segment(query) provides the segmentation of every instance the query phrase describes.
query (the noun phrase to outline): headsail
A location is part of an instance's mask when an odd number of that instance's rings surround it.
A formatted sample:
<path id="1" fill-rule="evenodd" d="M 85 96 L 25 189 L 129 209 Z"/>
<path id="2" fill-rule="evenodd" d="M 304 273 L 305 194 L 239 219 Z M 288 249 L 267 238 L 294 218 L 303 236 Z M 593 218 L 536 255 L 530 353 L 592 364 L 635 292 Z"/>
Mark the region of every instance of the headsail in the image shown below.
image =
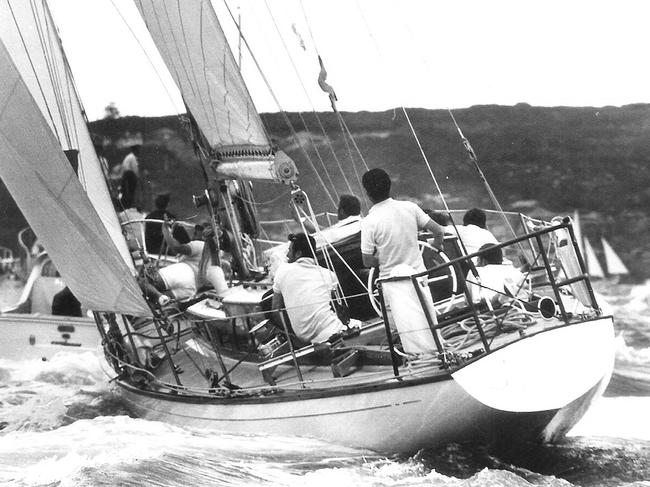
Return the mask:
<path id="1" fill-rule="evenodd" d="M 85 118 L 61 44 L 57 31 L 45 1 L 8 0 L 0 3 L 0 31 L 2 39 L 21 76 L 39 107 L 52 131 L 57 137 L 63 150 L 78 150 L 78 176 L 100 218 L 124 261 L 134 271 L 133 264 L 123 236 L 87 126 Z"/>
<path id="2" fill-rule="evenodd" d="M 600 264 L 594 251 L 593 248 L 588 239 L 584 238 L 585 259 L 588 272 L 591 278 L 603 278 L 605 275 L 601 265 Z"/>
<path id="3" fill-rule="evenodd" d="M 257 112 L 220 24 L 209 0 L 134 0 L 137 7 L 163 59 L 182 94 L 188 108 L 216 156 L 214 167 L 218 174 L 225 178 L 266 179 L 282 181 L 295 179 L 297 172 L 293 163 L 286 155 L 274 161 L 271 143 Z"/>
<path id="4" fill-rule="evenodd" d="M 610 275 L 625 275 L 629 274 L 629 271 L 618 255 L 616 253 L 611 246 L 605 239 L 606 238 L 601 238 L 602 244 L 604 251 L 607 273 Z"/>
<path id="5" fill-rule="evenodd" d="M 28 221 L 43 243 L 69 287 L 82 304 L 91 309 L 145 316 L 151 312 L 135 279 L 114 244 L 62 150 L 61 146 L 25 83 L 4 44 L 0 42 L 0 114 L 0 176 Z"/>

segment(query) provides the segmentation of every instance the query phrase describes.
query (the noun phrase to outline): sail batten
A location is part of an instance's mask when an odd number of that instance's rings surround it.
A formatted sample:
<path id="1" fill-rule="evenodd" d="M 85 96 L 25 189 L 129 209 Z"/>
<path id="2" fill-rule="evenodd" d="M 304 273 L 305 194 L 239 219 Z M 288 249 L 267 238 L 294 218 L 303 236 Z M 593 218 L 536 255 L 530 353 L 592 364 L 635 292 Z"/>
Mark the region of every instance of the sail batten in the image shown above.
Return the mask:
<path id="1" fill-rule="evenodd" d="M 182 94 L 185 102 L 212 149 L 218 152 L 233 146 L 252 146 L 263 152 L 270 152 L 271 144 L 245 84 L 221 26 L 211 5 L 208 0 L 185 2 L 178 0 L 134 1 L 163 59 Z"/>
<path id="2" fill-rule="evenodd" d="M 29 223 L 47 250 L 54 263 L 70 289 L 83 305 L 90 309 L 144 316 L 150 315 L 151 311 L 143 297 L 139 286 L 117 248 L 67 159 L 49 124 L 18 70 L 3 42 L 0 42 L 0 76 L 4 81 L 0 86 L 0 153 L 2 160 L 0 176 Z"/>

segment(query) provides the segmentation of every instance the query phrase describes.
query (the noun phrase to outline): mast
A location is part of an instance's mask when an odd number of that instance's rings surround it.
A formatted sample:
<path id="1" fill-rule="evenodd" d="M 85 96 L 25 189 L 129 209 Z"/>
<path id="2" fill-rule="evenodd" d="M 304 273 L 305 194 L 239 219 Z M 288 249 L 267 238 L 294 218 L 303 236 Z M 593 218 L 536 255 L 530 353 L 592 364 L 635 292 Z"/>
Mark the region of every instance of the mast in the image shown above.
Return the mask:
<path id="1" fill-rule="evenodd" d="M 297 170 L 294 162 L 284 153 L 274 148 L 255 107 L 218 19 L 209 0 L 183 2 L 176 0 L 160 0 L 153 2 L 134 0 L 137 7 L 163 59 L 182 94 L 191 119 L 195 121 L 193 138 L 197 144 L 208 187 L 205 194 L 220 223 L 229 233 L 232 254 L 240 277 L 247 278 L 258 268 L 247 256 L 250 241 L 243 234 L 255 237 L 258 230 L 249 186 L 249 181 L 270 181 L 291 184 L 297 179 Z M 212 171 L 209 177 L 206 168 Z"/>

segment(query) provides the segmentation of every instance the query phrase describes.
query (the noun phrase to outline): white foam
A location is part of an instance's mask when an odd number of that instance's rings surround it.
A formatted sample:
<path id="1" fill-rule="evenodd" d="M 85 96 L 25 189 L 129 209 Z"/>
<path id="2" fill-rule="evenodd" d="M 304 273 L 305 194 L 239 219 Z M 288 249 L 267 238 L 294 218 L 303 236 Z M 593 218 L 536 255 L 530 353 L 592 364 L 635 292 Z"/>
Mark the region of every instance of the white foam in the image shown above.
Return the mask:
<path id="1" fill-rule="evenodd" d="M 633 439 L 650 440 L 650 421 L 648 421 L 648 413 L 650 409 L 650 397 L 605 397 L 599 399 L 587 412 L 580 422 L 572 429 L 568 436 L 602 436 L 626 439 Z"/>

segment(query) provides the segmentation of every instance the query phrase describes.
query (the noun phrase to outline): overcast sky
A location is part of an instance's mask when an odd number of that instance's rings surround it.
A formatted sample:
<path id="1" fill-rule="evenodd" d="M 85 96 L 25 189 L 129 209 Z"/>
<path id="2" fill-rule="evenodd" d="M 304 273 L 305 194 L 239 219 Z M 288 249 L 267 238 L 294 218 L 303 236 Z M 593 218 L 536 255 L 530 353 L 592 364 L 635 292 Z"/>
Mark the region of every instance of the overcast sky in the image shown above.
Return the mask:
<path id="1" fill-rule="evenodd" d="M 396 0 L 303 0 L 305 16 L 298 0 L 268 0 L 269 11 L 265 0 L 227 0 L 235 15 L 241 15 L 243 32 L 284 110 L 329 110 L 327 96 L 316 85 L 319 68 L 315 52 L 321 53 L 328 71 L 328 82 L 336 89 L 341 110 L 381 110 L 400 105 L 433 108 L 457 108 L 480 104 L 512 104 L 589 106 L 618 105 L 650 101 L 650 1 L 495 0 Z M 181 100 L 131 0 L 49 0 L 89 119 L 102 118 L 106 104 L 114 101 L 123 115 L 165 115 L 183 111 Z M 277 111 L 277 107 L 257 72 L 250 56 L 244 52 L 242 70 L 259 111 Z M 213 0 L 213 4 L 237 55 L 237 34 L 222 0 Z M 292 55 L 288 58 L 281 38 Z M 301 77 L 295 75 L 292 61 Z"/>

